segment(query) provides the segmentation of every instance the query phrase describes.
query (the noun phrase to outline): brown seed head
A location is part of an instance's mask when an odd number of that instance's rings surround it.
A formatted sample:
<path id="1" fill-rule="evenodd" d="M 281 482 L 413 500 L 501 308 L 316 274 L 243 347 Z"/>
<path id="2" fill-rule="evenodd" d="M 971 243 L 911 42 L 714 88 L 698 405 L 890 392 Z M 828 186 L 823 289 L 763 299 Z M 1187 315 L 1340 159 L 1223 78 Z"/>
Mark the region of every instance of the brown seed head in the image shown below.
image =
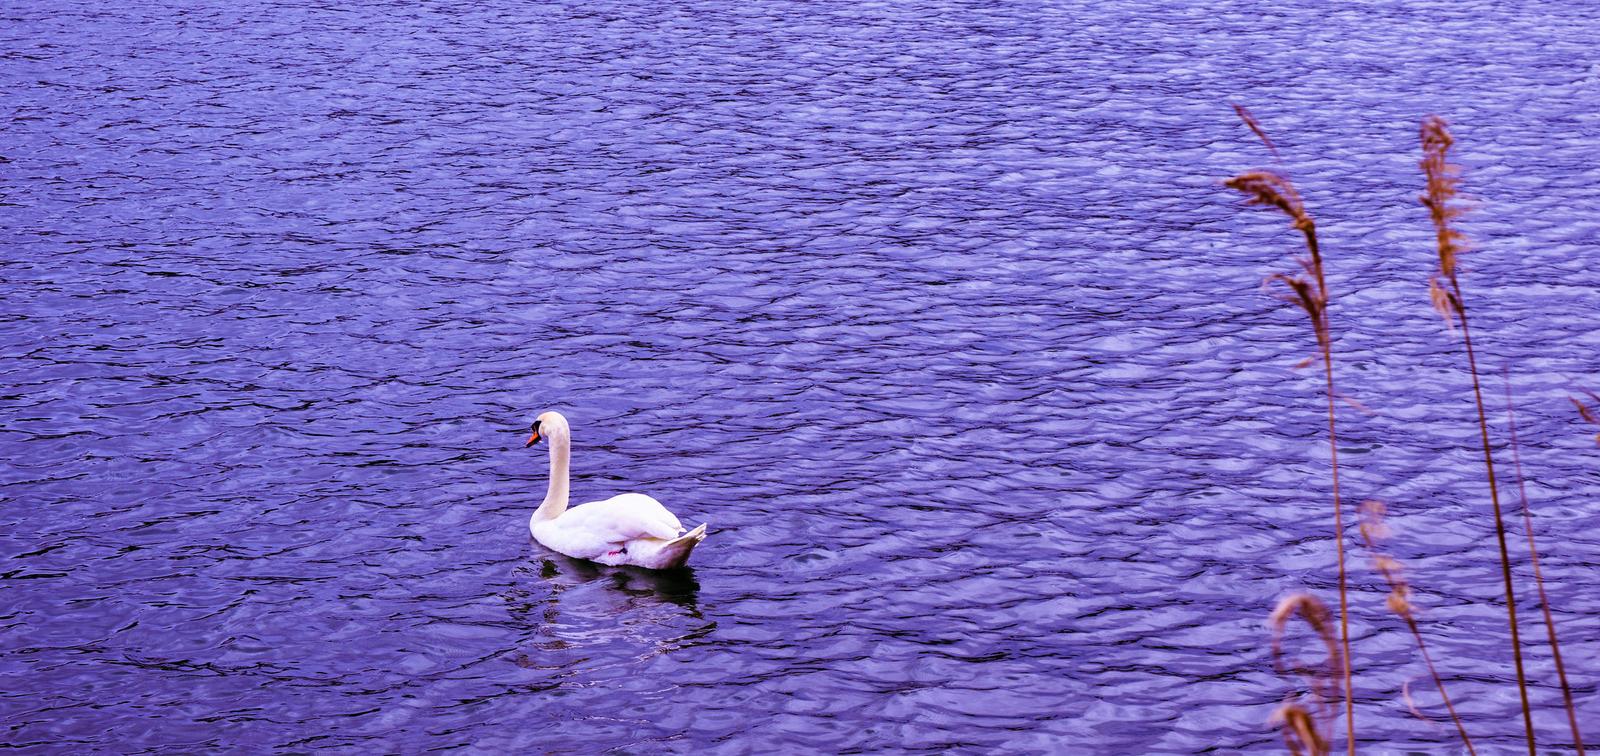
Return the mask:
<path id="1" fill-rule="evenodd" d="M 1454 203 L 1460 178 L 1460 168 L 1448 162 L 1448 152 L 1453 143 L 1445 121 L 1437 116 L 1429 116 L 1421 125 L 1421 141 L 1424 155 L 1420 165 L 1427 179 L 1426 192 L 1419 198 L 1429 212 L 1436 231 L 1436 238 L 1440 261 L 1440 273 L 1446 278 L 1454 278 L 1458 255 L 1467 249 L 1465 236 L 1449 227 L 1449 222 L 1465 211 Z"/>
<path id="2" fill-rule="evenodd" d="M 1399 583 L 1389 595 L 1386 601 L 1386 606 L 1394 613 L 1402 618 L 1411 616 L 1412 606 L 1409 601 L 1407 586 Z"/>
<path id="3" fill-rule="evenodd" d="M 1444 318 L 1449 328 L 1453 334 L 1455 314 L 1460 310 L 1460 300 L 1441 280 L 1440 274 L 1435 274 L 1429 277 L 1429 287 L 1430 301 L 1436 312 Z"/>
<path id="4" fill-rule="evenodd" d="M 1327 304 L 1326 299 L 1317 286 L 1313 276 L 1299 276 L 1279 273 L 1268 276 L 1264 283 L 1269 289 L 1273 283 L 1283 284 L 1288 290 L 1288 294 L 1279 295 L 1279 298 L 1297 305 L 1310 316 L 1320 345 L 1324 345 L 1328 337 L 1324 318 Z"/>
<path id="5" fill-rule="evenodd" d="M 1304 676 L 1311 691 L 1324 706 L 1339 698 L 1343 690 L 1343 658 L 1340 651 L 1331 613 L 1322 602 L 1310 594 L 1298 593 L 1286 597 L 1280 601 L 1269 617 L 1269 624 L 1272 634 L 1272 651 L 1275 667 L 1281 674 L 1293 671 Z M 1306 665 L 1286 663 L 1283 642 L 1289 621 L 1296 615 L 1300 616 L 1319 638 L 1326 649 L 1326 660 L 1320 665 Z"/>
<path id="6" fill-rule="evenodd" d="M 1369 500 L 1360 505 L 1359 510 L 1361 518 L 1360 531 L 1364 540 L 1370 548 L 1378 541 L 1388 538 L 1391 533 L 1384 520 L 1386 512 L 1386 507 L 1381 501 Z"/>
<path id="7" fill-rule="evenodd" d="M 1319 731 L 1314 716 L 1304 708 L 1296 704 L 1286 703 L 1273 712 L 1268 724 L 1280 726 L 1284 741 L 1290 752 L 1296 756 L 1323 756 L 1329 752 L 1329 743 Z"/>
<path id="8" fill-rule="evenodd" d="M 1390 587 L 1391 591 L 1386 602 L 1389 609 L 1399 616 L 1410 621 L 1413 617 L 1413 606 L 1409 598 L 1409 585 L 1405 579 L 1401 562 L 1387 555 L 1376 552 L 1378 542 L 1391 535 L 1384 519 L 1386 508 L 1381 501 L 1367 501 L 1360 506 L 1361 522 L 1360 531 L 1367 548 L 1374 551 L 1373 565 Z"/>
<path id="9" fill-rule="evenodd" d="M 1225 185 L 1247 195 L 1251 204 L 1275 207 L 1290 217 L 1296 230 L 1306 231 L 1314 228 L 1314 222 L 1306 212 L 1300 197 L 1290 181 L 1278 173 L 1267 171 L 1255 171 L 1239 175 L 1226 181 Z"/>

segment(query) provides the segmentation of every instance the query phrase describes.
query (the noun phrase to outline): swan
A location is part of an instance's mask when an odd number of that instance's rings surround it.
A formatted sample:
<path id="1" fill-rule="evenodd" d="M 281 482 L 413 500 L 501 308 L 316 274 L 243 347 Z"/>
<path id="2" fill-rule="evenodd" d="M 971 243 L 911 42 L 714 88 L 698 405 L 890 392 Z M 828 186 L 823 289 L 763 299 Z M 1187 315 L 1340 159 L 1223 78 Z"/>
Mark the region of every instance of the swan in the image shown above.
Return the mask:
<path id="1" fill-rule="evenodd" d="M 546 438 L 550 451 L 550 472 L 547 495 L 530 520 L 530 532 L 537 542 L 561 554 L 613 566 L 630 565 L 651 569 L 670 569 L 684 566 L 693 550 L 705 537 L 706 527 L 704 523 L 686 533 L 678 518 L 652 497 L 638 493 L 624 493 L 603 501 L 587 503 L 568 509 L 570 445 L 570 429 L 567 419 L 557 411 L 540 414 L 531 426 L 532 434 L 523 448 L 529 448 Z"/>

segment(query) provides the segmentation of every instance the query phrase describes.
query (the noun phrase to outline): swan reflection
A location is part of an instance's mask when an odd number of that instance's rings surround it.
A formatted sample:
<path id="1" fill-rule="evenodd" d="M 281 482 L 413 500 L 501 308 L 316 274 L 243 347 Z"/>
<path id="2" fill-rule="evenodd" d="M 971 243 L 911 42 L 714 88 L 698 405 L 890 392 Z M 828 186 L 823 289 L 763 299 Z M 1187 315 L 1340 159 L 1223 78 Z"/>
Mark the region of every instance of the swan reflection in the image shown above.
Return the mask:
<path id="1" fill-rule="evenodd" d="M 558 593 L 591 583 L 604 582 L 627 596 L 647 602 L 665 602 L 682 606 L 698 617 L 698 594 L 700 586 L 693 569 L 687 567 L 669 570 L 650 570 L 629 566 L 613 567 L 549 552 L 539 560 L 538 575 Z"/>
<path id="2" fill-rule="evenodd" d="M 588 664 L 598 663 L 603 656 L 640 661 L 694 645 L 716 629 L 716 621 L 706 619 L 699 608 L 699 584 L 692 569 L 648 570 L 627 566 L 611 567 L 542 550 L 516 570 L 516 585 L 506 593 L 507 608 L 512 618 L 533 630 L 532 642 L 536 652 L 514 656 L 514 661 L 524 667 L 554 668 L 571 661 L 570 652 L 581 651 Z M 549 652 L 567 652 L 553 657 Z"/>

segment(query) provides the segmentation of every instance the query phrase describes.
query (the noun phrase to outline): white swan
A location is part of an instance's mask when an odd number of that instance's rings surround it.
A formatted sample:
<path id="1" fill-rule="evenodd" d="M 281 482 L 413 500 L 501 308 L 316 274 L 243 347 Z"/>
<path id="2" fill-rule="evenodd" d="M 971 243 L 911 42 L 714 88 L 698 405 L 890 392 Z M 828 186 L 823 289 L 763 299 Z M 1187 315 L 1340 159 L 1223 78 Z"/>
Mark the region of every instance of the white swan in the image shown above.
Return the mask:
<path id="1" fill-rule="evenodd" d="M 568 509 L 570 445 L 570 429 L 565 416 L 553 411 L 541 414 L 531 427 L 532 433 L 524 448 L 531 447 L 543 439 L 548 439 L 550 450 L 550 479 L 546 498 L 530 519 L 530 530 L 534 539 L 548 548 L 566 555 L 610 565 L 632 565 L 653 569 L 667 569 L 684 566 L 695 546 L 705 538 L 706 525 L 702 524 L 686 534 L 678 518 L 652 497 L 636 493 L 627 493 Z"/>

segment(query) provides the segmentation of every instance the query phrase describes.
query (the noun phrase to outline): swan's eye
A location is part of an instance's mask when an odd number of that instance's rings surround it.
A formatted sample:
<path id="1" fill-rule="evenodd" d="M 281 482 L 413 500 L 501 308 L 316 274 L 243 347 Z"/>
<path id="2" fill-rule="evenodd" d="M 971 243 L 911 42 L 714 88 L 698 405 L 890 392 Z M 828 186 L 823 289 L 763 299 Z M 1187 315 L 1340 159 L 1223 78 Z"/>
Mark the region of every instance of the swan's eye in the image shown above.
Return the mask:
<path id="1" fill-rule="evenodd" d="M 532 423 L 530 430 L 537 433 L 540 427 L 541 421 L 537 420 Z"/>

